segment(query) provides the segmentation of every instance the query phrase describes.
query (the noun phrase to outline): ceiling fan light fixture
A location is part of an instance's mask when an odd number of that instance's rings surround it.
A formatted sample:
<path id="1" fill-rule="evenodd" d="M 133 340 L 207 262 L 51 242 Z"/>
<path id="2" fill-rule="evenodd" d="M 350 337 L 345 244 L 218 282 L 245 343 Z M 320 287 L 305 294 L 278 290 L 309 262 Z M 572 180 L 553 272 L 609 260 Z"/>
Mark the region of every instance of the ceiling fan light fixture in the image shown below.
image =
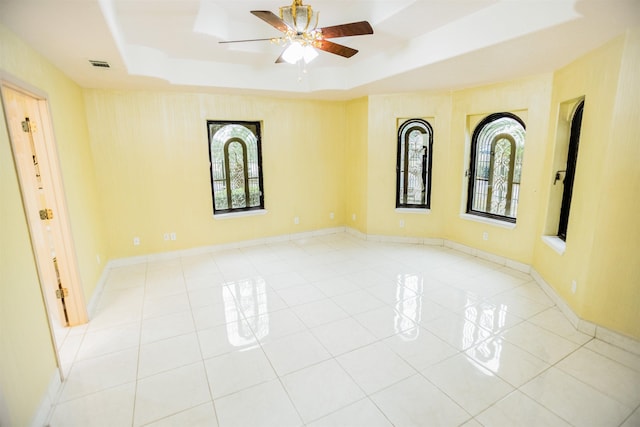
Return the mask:
<path id="1" fill-rule="evenodd" d="M 285 62 L 295 64 L 309 63 L 319 55 L 317 49 L 346 58 L 350 58 L 358 52 L 358 50 L 328 40 L 334 38 L 373 34 L 373 29 L 367 21 L 361 21 L 321 28 L 317 28 L 318 18 L 318 13 L 313 11 L 311 6 L 303 5 L 301 0 L 294 0 L 290 6 L 283 6 L 279 8 L 280 17 L 269 10 L 252 10 L 251 13 L 282 33 L 280 37 L 256 39 L 225 41 L 219 43 L 231 43 L 269 40 L 274 43 L 286 48 L 276 60 L 276 64 Z"/>
<path id="2" fill-rule="evenodd" d="M 282 59 L 288 63 L 292 64 L 296 64 L 299 60 L 303 58 L 304 51 L 303 48 L 299 42 L 293 41 L 286 48 L 282 54 Z"/>
<path id="3" fill-rule="evenodd" d="M 285 49 L 282 54 L 282 59 L 286 62 L 291 64 L 295 64 L 304 59 L 305 64 L 309 63 L 318 56 L 318 52 L 310 45 L 303 45 L 297 41 L 292 41 Z"/>
<path id="4" fill-rule="evenodd" d="M 308 64 L 309 63 L 319 55 L 317 51 L 312 46 L 308 45 L 306 45 L 303 49 L 303 58 L 306 64 Z"/>

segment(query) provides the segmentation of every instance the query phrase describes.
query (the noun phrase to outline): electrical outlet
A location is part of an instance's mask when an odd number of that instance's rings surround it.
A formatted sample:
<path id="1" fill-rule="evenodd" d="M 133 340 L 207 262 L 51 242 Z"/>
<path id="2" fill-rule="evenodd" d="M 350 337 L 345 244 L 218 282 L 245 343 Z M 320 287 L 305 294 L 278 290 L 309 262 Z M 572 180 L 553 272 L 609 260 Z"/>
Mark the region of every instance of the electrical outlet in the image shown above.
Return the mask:
<path id="1" fill-rule="evenodd" d="M 133 245 L 136 246 L 140 245 L 140 238 L 138 237 L 134 237 L 133 240 Z"/>
<path id="2" fill-rule="evenodd" d="M 402 218 L 399 222 L 399 226 L 400 228 L 404 228 L 405 226 L 405 222 Z"/>
<path id="3" fill-rule="evenodd" d="M 171 232 L 173 233 L 170 233 L 170 240 L 175 241 L 177 238 L 177 236 L 175 232 Z"/>
<path id="4" fill-rule="evenodd" d="M 298 216 L 294 217 L 294 224 L 298 225 L 300 221 Z"/>
<path id="5" fill-rule="evenodd" d="M 352 213 L 352 220 L 355 221 L 356 221 L 356 214 L 354 213 Z"/>
<path id="6" fill-rule="evenodd" d="M 572 280 L 571 289 L 572 293 L 575 294 L 577 290 L 577 282 L 574 278 L 574 280 Z"/>
<path id="7" fill-rule="evenodd" d="M 170 239 L 170 234 L 168 233 L 164 233 L 163 238 L 165 241 L 169 241 Z"/>
<path id="8" fill-rule="evenodd" d="M 483 232 L 482 237 L 484 241 L 487 241 L 489 239 L 489 235 L 488 232 Z"/>
<path id="9" fill-rule="evenodd" d="M 334 212 L 330 212 L 329 216 L 332 221 L 335 217 L 335 216 Z"/>
<path id="10" fill-rule="evenodd" d="M 99 254 L 97 255 L 96 256 L 97 264 L 101 264 L 101 258 Z"/>

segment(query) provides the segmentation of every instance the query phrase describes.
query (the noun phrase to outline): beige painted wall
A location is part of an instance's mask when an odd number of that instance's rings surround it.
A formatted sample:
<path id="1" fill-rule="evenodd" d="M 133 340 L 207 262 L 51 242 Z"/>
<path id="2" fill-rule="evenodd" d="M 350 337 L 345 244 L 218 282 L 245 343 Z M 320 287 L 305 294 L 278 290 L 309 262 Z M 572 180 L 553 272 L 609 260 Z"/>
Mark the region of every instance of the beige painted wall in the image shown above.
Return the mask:
<path id="1" fill-rule="evenodd" d="M 367 193 L 367 230 L 368 234 L 416 237 L 443 238 L 443 222 L 445 218 L 445 205 L 449 190 L 447 179 L 447 159 L 449 155 L 451 98 L 449 94 L 426 94 L 378 95 L 369 97 L 368 184 Z M 434 136 L 433 151 L 431 208 L 429 213 L 417 213 L 397 212 L 395 206 L 397 150 L 397 135 L 399 123 L 411 118 L 424 118 L 432 125 Z M 400 227 L 400 220 L 404 221 L 404 227 Z"/>
<path id="2" fill-rule="evenodd" d="M 346 105 L 342 102 L 325 102 L 266 98 L 243 96 L 124 91 L 86 90 L 85 95 L 92 147 L 109 236 L 109 253 L 116 258 L 268 237 L 332 227 L 344 224 L 345 171 L 344 144 Z M 266 214 L 220 219 L 213 218 L 206 119 L 262 121 L 262 149 Z M 164 241 L 163 234 L 174 232 L 177 237 L 176 241 Z M 133 237 L 140 237 L 140 246 L 133 246 Z M 294 224 L 294 217 L 299 217 L 299 225 Z"/>
<path id="3" fill-rule="evenodd" d="M 0 175 L 2 180 L 0 194 L 1 208 L 0 227 L 2 236 L 0 263 L 0 376 L 0 425 L 28 425 L 55 371 L 55 359 L 21 199 L 7 131 L 3 118 L 0 127 Z M 84 292 L 87 299 L 91 297 L 107 259 L 107 255 L 89 146 L 82 93 L 80 88 L 4 27 L 0 26 L 0 68 L 3 76 L 19 80 L 47 95 L 61 164 L 68 208 Z M 97 263 L 96 255 L 101 256 L 101 264 Z"/>
<path id="4" fill-rule="evenodd" d="M 17 178 L 14 167 L 5 122 L 1 119 L 0 126 L 0 233 L 2 237 L 0 247 L 0 426 L 28 425 L 48 385 L 50 379 L 56 368 L 56 364 L 43 301 L 32 251 Z"/>
<path id="5" fill-rule="evenodd" d="M 640 205 L 640 146 L 638 142 L 640 109 L 639 104 L 640 82 L 637 77 L 640 60 L 640 30 L 636 29 L 595 50 L 556 73 L 554 79 L 551 114 L 545 165 L 551 165 L 554 159 L 558 110 L 562 102 L 585 96 L 585 103 L 573 196 L 565 252 L 561 255 L 540 240 L 536 240 L 533 266 L 581 318 L 640 339 L 640 231 L 637 218 Z M 541 235 L 545 230 L 548 195 L 553 172 L 551 167 L 546 166 L 547 173 L 541 182 L 542 193 L 538 222 Z M 577 285 L 575 294 L 570 290 L 574 279 Z"/>
<path id="6" fill-rule="evenodd" d="M 344 223 L 355 230 L 366 233 L 368 184 L 367 180 L 368 166 L 368 102 L 368 98 L 360 98 L 348 102 L 346 111 L 348 119 L 346 130 L 346 139 L 344 143 L 345 171 L 345 194 L 343 214 Z M 352 218 L 355 213 L 355 220 Z"/>
<path id="7" fill-rule="evenodd" d="M 544 75 L 535 77 L 478 88 L 453 92 L 452 105 L 450 155 L 448 162 L 448 195 L 446 209 L 445 238 L 520 262 L 528 264 L 532 263 L 534 242 L 539 238 L 537 234 L 537 222 L 539 198 L 539 185 L 544 159 L 549 113 L 549 100 L 551 92 L 551 75 Z M 468 180 L 465 176 L 465 171 L 469 169 L 470 141 L 475 126 L 469 126 L 471 116 L 479 118 L 496 112 L 512 112 L 522 118 L 526 126 L 526 138 L 516 224 L 514 228 L 507 228 L 494 224 L 480 222 L 474 219 L 461 218 L 460 214 L 466 211 L 467 186 Z M 488 240 L 483 240 L 484 232 L 488 233 Z"/>
<path id="8" fill-rule="evenodd" d="M 597 204 L 597 231 L 593 241 L 593 253 L 587 278 L 585 302 L 583 317 L 611 329 L 624 332 L 633 337 L 640 339 L 640 223 L 638 219 L 640 210 L 640 102 L 638 98 L 640 91 L 640 80 L 637 75 L 640 68 L 640 28 L 629 32 L 625 41 L 613 115 L 612 125 L 602 178 L 602 185 Z"/>

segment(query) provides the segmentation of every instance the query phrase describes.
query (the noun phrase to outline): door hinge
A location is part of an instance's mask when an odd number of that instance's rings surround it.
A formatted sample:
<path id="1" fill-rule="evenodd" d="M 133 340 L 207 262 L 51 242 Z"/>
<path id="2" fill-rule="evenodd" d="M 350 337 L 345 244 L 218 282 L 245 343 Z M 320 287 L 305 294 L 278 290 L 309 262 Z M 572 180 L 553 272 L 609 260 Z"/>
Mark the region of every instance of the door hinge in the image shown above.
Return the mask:
<path id="1" fill-rule="evenodd" d="M 67 297 L 68 295 L 68 289 L 66 288 L 59 288 L 61 289 L 56 289 L 56 297 L 57 299 L 61 299 Z"/>
<path id="2" fill-rule="evenodd" d="M 30 121 L 30 120 L 27 116 L 24 121 L 21 122 L 23 132 L 29 133 L 29 132 L 33 133 L 36 132 L 36 124 Z"/>
<path id="3" fill-rule="evenodd" d="M 42 209 L 39 211 L 40 219 L 43 220 L 48 220 L 53 219 L 53 211 L 50 209 Z"/>

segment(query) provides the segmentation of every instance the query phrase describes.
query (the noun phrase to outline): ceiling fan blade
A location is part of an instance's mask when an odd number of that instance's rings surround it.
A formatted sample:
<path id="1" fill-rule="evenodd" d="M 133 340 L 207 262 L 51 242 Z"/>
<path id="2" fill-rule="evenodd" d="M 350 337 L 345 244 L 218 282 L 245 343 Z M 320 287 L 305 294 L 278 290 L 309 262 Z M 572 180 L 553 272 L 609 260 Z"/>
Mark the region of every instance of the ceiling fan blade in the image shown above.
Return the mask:
<path id="1" fill-rule="evenodd" d="M 276 59 L 275 63 L 277 64 L 281 63 L 285 63 L 286 62 L 283 58 L 284 50 L 281 55 Z"/>
<path id="2" fill-rule="evenodd" d="M 271 37 L 273 38 L 267 38 L 249 39 L 237 40 L 223 41 L 219 41 L 220 44 L 235 43 L 247 42 L 262 41 L 274 41 L 279 39 L 280 38 L 275 38 Z"/>
<path id="3" fill-rule="evenodd" d="M 251 13 L 285 34 L 289 30 L 293 31 L 293 29 L 288 25 L 279 17 L 270 11 L 265 11 L 255 10 L 250 12 Z"/>
<path id="4" fill-rule="evenodd" d="M 332 38 L 352 36 L 371 34 L 373 34 L 373 30 L 370 24 L 366 21 L 365 21 L 351 23 L 321 28 L 320 28 L 323 38 Z"/>
<path id="5" fill-rule="evenodd" d="M 326 40 L 318 40 L 313 43 L 313 46 L 321 50 L 338 55 L 349 58 L 358 53 L 358 50 Z"/>

